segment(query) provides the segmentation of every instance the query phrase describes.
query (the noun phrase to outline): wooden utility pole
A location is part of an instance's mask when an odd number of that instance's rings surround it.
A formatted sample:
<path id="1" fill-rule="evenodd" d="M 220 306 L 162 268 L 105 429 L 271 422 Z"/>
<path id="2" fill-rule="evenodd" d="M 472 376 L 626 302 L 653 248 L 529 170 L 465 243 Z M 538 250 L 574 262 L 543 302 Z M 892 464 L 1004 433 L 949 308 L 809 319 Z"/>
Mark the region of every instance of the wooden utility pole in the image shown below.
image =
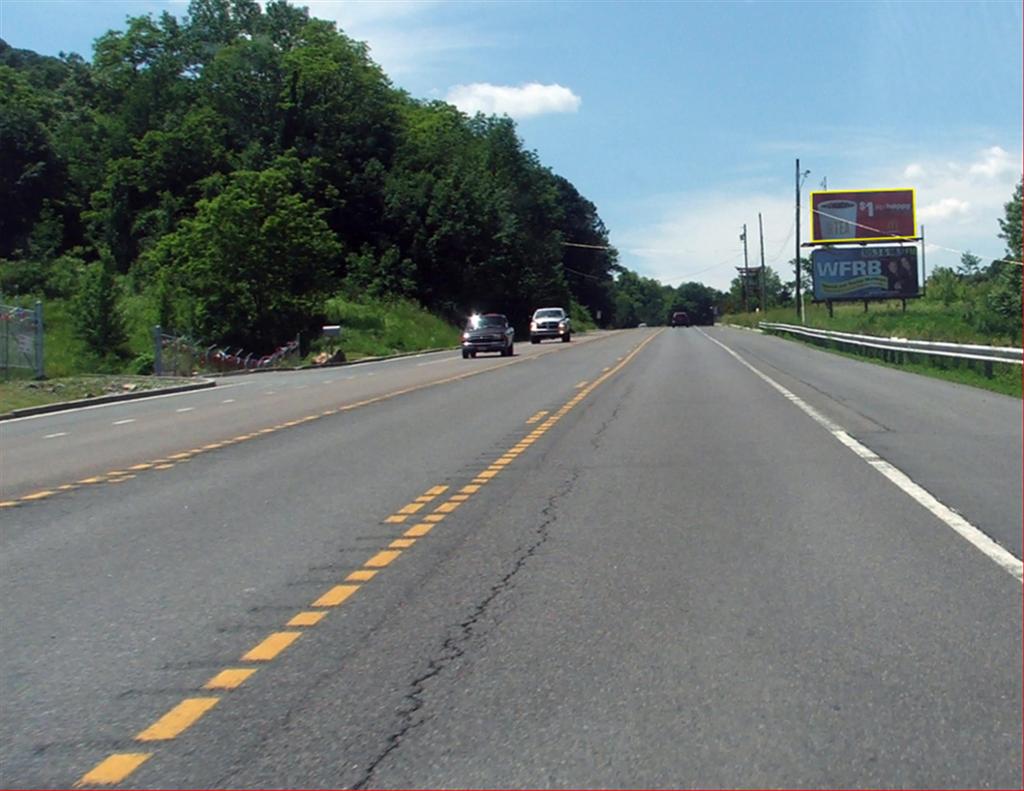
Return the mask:
<path id="1" fill-rule="evenodd" d="M 766 297 L 766 274 L 765 265 L 764 244 L 763 225 L 761 212 L 758 213 L 760 242 L 760 256 L 761 260 L 760 271 L 760 305 L 762 314 L 766 312 L 767 308 Z"/>
<path id="2" fill-rule="evenodd" d="M 748 312 L 747 286 L 748 264 L 747 241 L 747 227 L 744 223 L 741 238 L 743 242 L 744 258 L 744 266 L 741 278 L 744 313 Z"/>
<path id="3" fill-rule="evenodd" d="M 795 291 L 797 315 L 801 323 L 803 323 L 803 305 L 801 291 L 800 232 L 800 161 L 797 157 L 795 169 L 795 271 L 796 275 L 795 282 Z"/>

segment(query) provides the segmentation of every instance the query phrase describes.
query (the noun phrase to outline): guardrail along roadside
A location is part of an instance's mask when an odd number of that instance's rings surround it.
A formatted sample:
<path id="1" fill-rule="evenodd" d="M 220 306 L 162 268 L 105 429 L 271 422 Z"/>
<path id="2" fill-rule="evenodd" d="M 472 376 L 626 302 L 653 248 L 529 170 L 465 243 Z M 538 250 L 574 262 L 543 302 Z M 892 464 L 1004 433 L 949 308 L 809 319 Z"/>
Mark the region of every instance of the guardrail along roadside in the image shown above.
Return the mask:
<path id="1" fill-rule="evenodd" d="M 934 364 L 938 360 L 955 360 L 964 361 L 971 367 L 979 363 L 985 376 L 992 378 L 994 364 L 1021 365 L 1024 361 L 1024 349 L 1017 347 L 1003 347 L 918 340 L 896 337 L 887 337 L 832 331 L 811 327 L 770 322 L 759 322 L 758 326 L 763 330 L 774 333 L 794 335 L 816 343 L 871 356 L 895 363 L 905 363 L 914 357 L 921 357 Z"/>

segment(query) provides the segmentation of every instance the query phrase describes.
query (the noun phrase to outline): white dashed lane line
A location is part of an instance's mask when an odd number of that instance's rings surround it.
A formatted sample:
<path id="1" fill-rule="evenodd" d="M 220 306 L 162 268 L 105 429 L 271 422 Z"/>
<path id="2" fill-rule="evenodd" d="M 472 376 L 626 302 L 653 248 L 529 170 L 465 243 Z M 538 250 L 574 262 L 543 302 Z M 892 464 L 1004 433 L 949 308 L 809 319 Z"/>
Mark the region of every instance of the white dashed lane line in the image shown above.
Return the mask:
<path id="1" fill-rule="evenodd" d="M 132 423 L 136 422 L 136 419 L 131 418 L 125 419 L 114 421 L 112 425 L 123 425 Z"/>
<path id="2" fill-rule="evenodd" d="M 225 404 L 234 403 L 236 399 L 231 398 L 225 400 L 221 402 Z"/>
<path id="3" fill-rule="evenodd" d="M 182 413 L 192 411 L 196 408 L 193 407 L 182 407 L 184 408 L 179 408 L 175 411 L 178 413 Z"/>
<path id="4" fill-rule="evenodd" d="M 44 439 L 51 439 L 66 436 L 69 434 L 66 432 L 58 432 L 51 434 L 45 435 Z"/>

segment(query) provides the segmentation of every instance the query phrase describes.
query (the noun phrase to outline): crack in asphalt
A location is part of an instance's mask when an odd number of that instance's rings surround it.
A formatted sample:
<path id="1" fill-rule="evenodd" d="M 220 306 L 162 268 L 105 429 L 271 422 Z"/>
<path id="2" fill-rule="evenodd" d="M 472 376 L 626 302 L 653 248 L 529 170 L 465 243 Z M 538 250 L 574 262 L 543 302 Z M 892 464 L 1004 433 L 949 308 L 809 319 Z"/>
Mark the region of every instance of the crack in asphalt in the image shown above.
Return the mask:
<path id="1" fill-rule="evenodd" d="M 457 625 L 457 633 L 445 639 L 437 656 L 431 659 L 425 672 L 410 682 L 410 691 L 405 697 L 408 705 L 399 711 L 402 721 L 399 729 L 387 737 L 383 750 L 370 761 L 361 778 L 351 786 L 355 789 L 366 788 L 380 764 L 401 745 L 404 738 L 412 731 L 425 723 L 428 718 L 416 715 L 425 705 L 424 697 L 427 683 L 439 675 L 450 665 L 465 655 L 467 650 L 465 644 L 475 635 L 475 627 L 496 599 L 514 585 L 514 579 L 529 560 L 550 537 L 550 527 L 557 519 L 557 501 L 567 495 L 574 487 L 580 475 L 580 470 L 574 469 L 559 491 L 550 496 L 546 505 L 541 512 L 543 519 L 535 529 L 536 539 L 524 549 L 520 549 L 511 568 L 474 607 L 470 615 Z"/>

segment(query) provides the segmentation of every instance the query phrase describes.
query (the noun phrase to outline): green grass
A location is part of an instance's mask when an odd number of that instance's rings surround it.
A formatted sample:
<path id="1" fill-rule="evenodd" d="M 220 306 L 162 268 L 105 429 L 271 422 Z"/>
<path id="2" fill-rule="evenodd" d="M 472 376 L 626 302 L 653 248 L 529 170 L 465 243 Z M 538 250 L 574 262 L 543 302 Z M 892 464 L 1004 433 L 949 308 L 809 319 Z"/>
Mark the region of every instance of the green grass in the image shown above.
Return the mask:
<path id="1" fill-rule="evenodd" d="M 430 313 L 414 302 L 405 300 L 387 301 L 368 299 L 357 301 L 339 296 L 327 301 L 328 323 L 341 325 L 342 333 L 339 344 L 347 359 L 352 360 L 367 356 L 383 356 L 432 348 L 453 347 L 459 345 L 460 331 L 442 319 Z M 324 349 L 330 349 L 331 343 L 326 338 L 313 345 Z"/>
<path id="2" fill-rule="evenodd" d="M 1020 340 L 1003 333 L 988 333 L 980 331 L 965 318 L 963 306 L 956 304 L 946 306 L 938 300 L 918 299 L 908 300 L 905 314 L 897 301 L 870 303 L 866 313 L 862 303 L 840 303 L 834 305 L 834 317 L 829 317 L 826 305 L 808 304 L 805 309 L 806 325 L 835 331 L 863 333 L 888 337 L 893 335 L 915 339 L 1002 346 L 1020 345 Z M 722 317 L 721 322 L 756 327 L 759 321 L 799 324 L 795 307 L 775 308 L 764 313 L 731 314 Z"/>
<path id="3" fill-rule="evenodd" d="M 85 375 L 35 381 L 23 378 L 0 381 L 0 414 L 23 408 L 113 394 L 155 389 L 188 383 L 193 380 L 162 377 L 158 379 L 153 377 L 121 375 Z"/>
<path id="4" fill-rule="evenodd" d="M 894 336 L 914 339 L 1002 346 L 1014 345 L 1010 337 L 983 334 L 967 324 L 955 308 L 923 300 L 908 302 L 906 315 L 897 303 L 883 306 L 871 303 L 868 313 L 864 313 L 862 304 L 835 305 L 833 318 L 828 317 L 826 306 L 807 306 L 805 325 L 835 331 L 861 333 L 887 337 Z M 918 374 L 980 388 L 1018 398 L 1022 398 L 1022 370 L 1020 365 L 994 363 L 991 378 L 985 374 L 984 364 L 976 361 L 933 358 L 911 355 L 906 363 L 891 362 L 875 356 L 851 351 L 829 343 L 812 342 L 792 335 L 779 334 L 787 339 L 809 344 L 835 353 Z M 769 310 L 766 314 L 743 314 L 722 316 L 721 322 L 754 327 L 761 321 L 796 324 L 795 308 Z"/>

